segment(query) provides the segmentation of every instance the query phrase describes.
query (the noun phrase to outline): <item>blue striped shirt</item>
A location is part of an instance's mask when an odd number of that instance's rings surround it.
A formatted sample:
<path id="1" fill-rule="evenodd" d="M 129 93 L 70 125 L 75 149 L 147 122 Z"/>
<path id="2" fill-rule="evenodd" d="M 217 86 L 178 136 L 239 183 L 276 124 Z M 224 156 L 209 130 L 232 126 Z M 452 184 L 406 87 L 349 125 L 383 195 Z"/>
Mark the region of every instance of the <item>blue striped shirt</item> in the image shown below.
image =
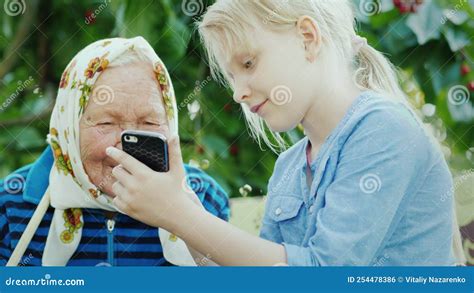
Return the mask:
<path id="1" fill-rule="evenodd" d="M 164 259 L 157 229 L 135 220 L 123 214 L 117 213 L 112 213 L 97 209 L 82 209 L 84 225 L 80 244 L 67 265 L 72 266 L 95 266 L 99 265 L 134 266 L 148 266 L 171 265 Z M 54 160 L 49 146 L 34 163 L 23 167 L 15 171 L 0 182 L 0 265 L 5 265 L 26 227 L 49 183 L 49 174 Z M 229 217 L 229 206 L 227 194 L 216 181 L 199 169 L 185 165 L 188 181 L 208 212 L 227 221 Z M 28 266 L 41 266 L 41 260 L 53 214 L 55 208 L 49 207 L 23 257 L 19 265 Z M 107 224 L 111 220 L 115 222 L 113 229 L 108 229 Z"/>

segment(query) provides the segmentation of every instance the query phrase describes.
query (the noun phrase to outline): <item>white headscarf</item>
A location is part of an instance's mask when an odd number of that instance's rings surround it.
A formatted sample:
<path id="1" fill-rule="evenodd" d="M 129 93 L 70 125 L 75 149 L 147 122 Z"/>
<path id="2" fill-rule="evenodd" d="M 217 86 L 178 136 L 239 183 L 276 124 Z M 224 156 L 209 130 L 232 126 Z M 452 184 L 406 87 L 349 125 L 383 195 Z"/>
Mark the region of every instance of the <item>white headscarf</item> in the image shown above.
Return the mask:
<path id="1" fill-rule="evenodd" d="M 168 121 L 170 135 L 176 134 L 178 130 L 177 108 L 174 92 L 169 75 L 164 65 L 148 42 L 141 37 L 131 39 L 117 38 L 102 40 L 92 43 L 78 53 L 71 61 L 62 75 L 59 87 L 55 106 L 50 120 L 50 132 L 47 139 L 52 148 L 54 156 L 54 165 L 50 173 L 50 183 L 49 188 L 51 200 L 51 206 L 55 208 L 42 259 L 43 266 L 65 266 L 78 247 L 82 236 L 83 220 L 81 208 L 92 208 L 110 211 L 118 211 L 112 203 L 112 199 L 91 182 L 85 171 L 80 155 L 79 132 L 79 123 L 94 87 L 95 82 L 103 71 L 120 56 L 133 53 L 146 58 L 153 66 L 157 81 L 157 85 L 161 90 Z M 177 265 L 195 265 L 193 260 L 184 242 L 162 229 L 158 229 L 165 258 L 170 262 Z M 106 92 L 104 97 L 99 95 L 98 99 L 109 99 Z"/>

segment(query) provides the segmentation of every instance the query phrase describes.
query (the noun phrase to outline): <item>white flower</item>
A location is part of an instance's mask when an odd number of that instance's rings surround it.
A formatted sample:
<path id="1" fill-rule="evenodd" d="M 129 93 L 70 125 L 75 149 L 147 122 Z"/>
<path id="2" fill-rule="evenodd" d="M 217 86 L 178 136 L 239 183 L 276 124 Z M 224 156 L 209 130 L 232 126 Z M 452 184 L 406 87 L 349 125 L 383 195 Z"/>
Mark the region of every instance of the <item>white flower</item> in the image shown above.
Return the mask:
<path id="1" fill-rule="evenodd" d="M 200 105 L 199 101 L 196 100 L 189 104 L 187 104 L 188 112 L 188 114 L 191 120 L 194 120 L 199 112 L 200 112 Z"/>

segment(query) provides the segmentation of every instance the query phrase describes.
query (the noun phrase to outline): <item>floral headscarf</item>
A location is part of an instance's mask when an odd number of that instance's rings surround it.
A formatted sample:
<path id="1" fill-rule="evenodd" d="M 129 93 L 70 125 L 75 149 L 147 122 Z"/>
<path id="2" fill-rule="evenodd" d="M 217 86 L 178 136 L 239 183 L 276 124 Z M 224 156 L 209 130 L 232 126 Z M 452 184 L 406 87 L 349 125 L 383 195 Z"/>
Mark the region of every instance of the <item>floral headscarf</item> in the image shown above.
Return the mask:
<path id="1" fill-rule="evenodd" d="M 81 208 L 93 208 L 111 211 L 117 211 L 110 197 L 102 192 L 100 188 L 92 183 L 86 173 L 80 156 L 79 133 L 79 123 L 82 115 L 87 105 L 95 84 L 100 75 L 116 58 L 125 54 L 134 53 L 146 58 L 153 66 L 157 81 L 162 94 L 171 135 L 177 134 L 177 110 L 174 92 L 169 75 L 164 65 L 147 41 L 140 37 L 130 39 L 118 38 L 102 40 L 92 43 L 78 53 L 71 61 L 62 75 L 60 82 L 55 106 L 50 120 L 50 132 L 47 139 L 52 149 L 54 156 L 54 165 L 50 173 L 50 183 L 49 188 L 51 204 L 55 209 L 42 260 L 43 265 L 47 266 L 51 265 L 56 266 L 66 265 L 78 246 L 82 235 L 83 221 Z M 169 261 L 178 265 L 194 265 L 192 258 L 183 242 L 162 229 L 158 229 L 165 257 Z M 106 92 L 105 96 L 97 99 L 110 99 Z"/>

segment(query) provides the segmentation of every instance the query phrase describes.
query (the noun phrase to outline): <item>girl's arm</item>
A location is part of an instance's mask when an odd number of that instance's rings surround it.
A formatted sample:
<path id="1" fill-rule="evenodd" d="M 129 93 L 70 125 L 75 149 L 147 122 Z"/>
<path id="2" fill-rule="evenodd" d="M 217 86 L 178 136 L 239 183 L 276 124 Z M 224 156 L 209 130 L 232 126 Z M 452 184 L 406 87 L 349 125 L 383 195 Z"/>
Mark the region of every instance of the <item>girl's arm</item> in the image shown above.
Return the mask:
<path id="1" fill-rule="evenodd" d="M 221 265 L 230 266 L 269 266 L 286 264 L 286 254 L 283 246 L 260 238 L 243 231 L 216 217 L 190 202 L 183 203 L 182 210 L 179 215 L 180 220 L 171 223 L 170 230 L 187 243 L 187 244 L 216 262 Z"/>
<path id="2" fill-rule="evenodd" d="M 187 247 L 189 250 L 195 262 L 198 266 L 219 266 L 213 261 L 212 260 L 212 256 L 208 254 L 204 255 L 200 253 L 188 244 L 186 243 Z M 197 197 L 195 194 L 189 194 L 189 198 L 194 202 L 196 206 L 201 207 L 199 208 L 204 209 L 204 207 L 201 202 Z"/>
<path id="3" fill-rule="evenodd" d="M 114 202 L 118 209 L 138 220 L 155 227 L 161 227 L 180 237 L 190 246 L 203 255 L 220 265 L 241 266 L 265 266 L 280 265 L 286 263 L 286 254 L 283 246 L 249 234 L 210 214 L 190 199 L 189 189 L 185 188 L 186 180 L 182 160 L 178 136 L 169 140 L 170 171 L 166 173 L 155 172 L 128 154 L 118 149 L 111 147 L 107 149 L 108 155 L 121 164 L 113 169 L 113 174 L 118 181 L 112 186 L 116 195 Z"/>

